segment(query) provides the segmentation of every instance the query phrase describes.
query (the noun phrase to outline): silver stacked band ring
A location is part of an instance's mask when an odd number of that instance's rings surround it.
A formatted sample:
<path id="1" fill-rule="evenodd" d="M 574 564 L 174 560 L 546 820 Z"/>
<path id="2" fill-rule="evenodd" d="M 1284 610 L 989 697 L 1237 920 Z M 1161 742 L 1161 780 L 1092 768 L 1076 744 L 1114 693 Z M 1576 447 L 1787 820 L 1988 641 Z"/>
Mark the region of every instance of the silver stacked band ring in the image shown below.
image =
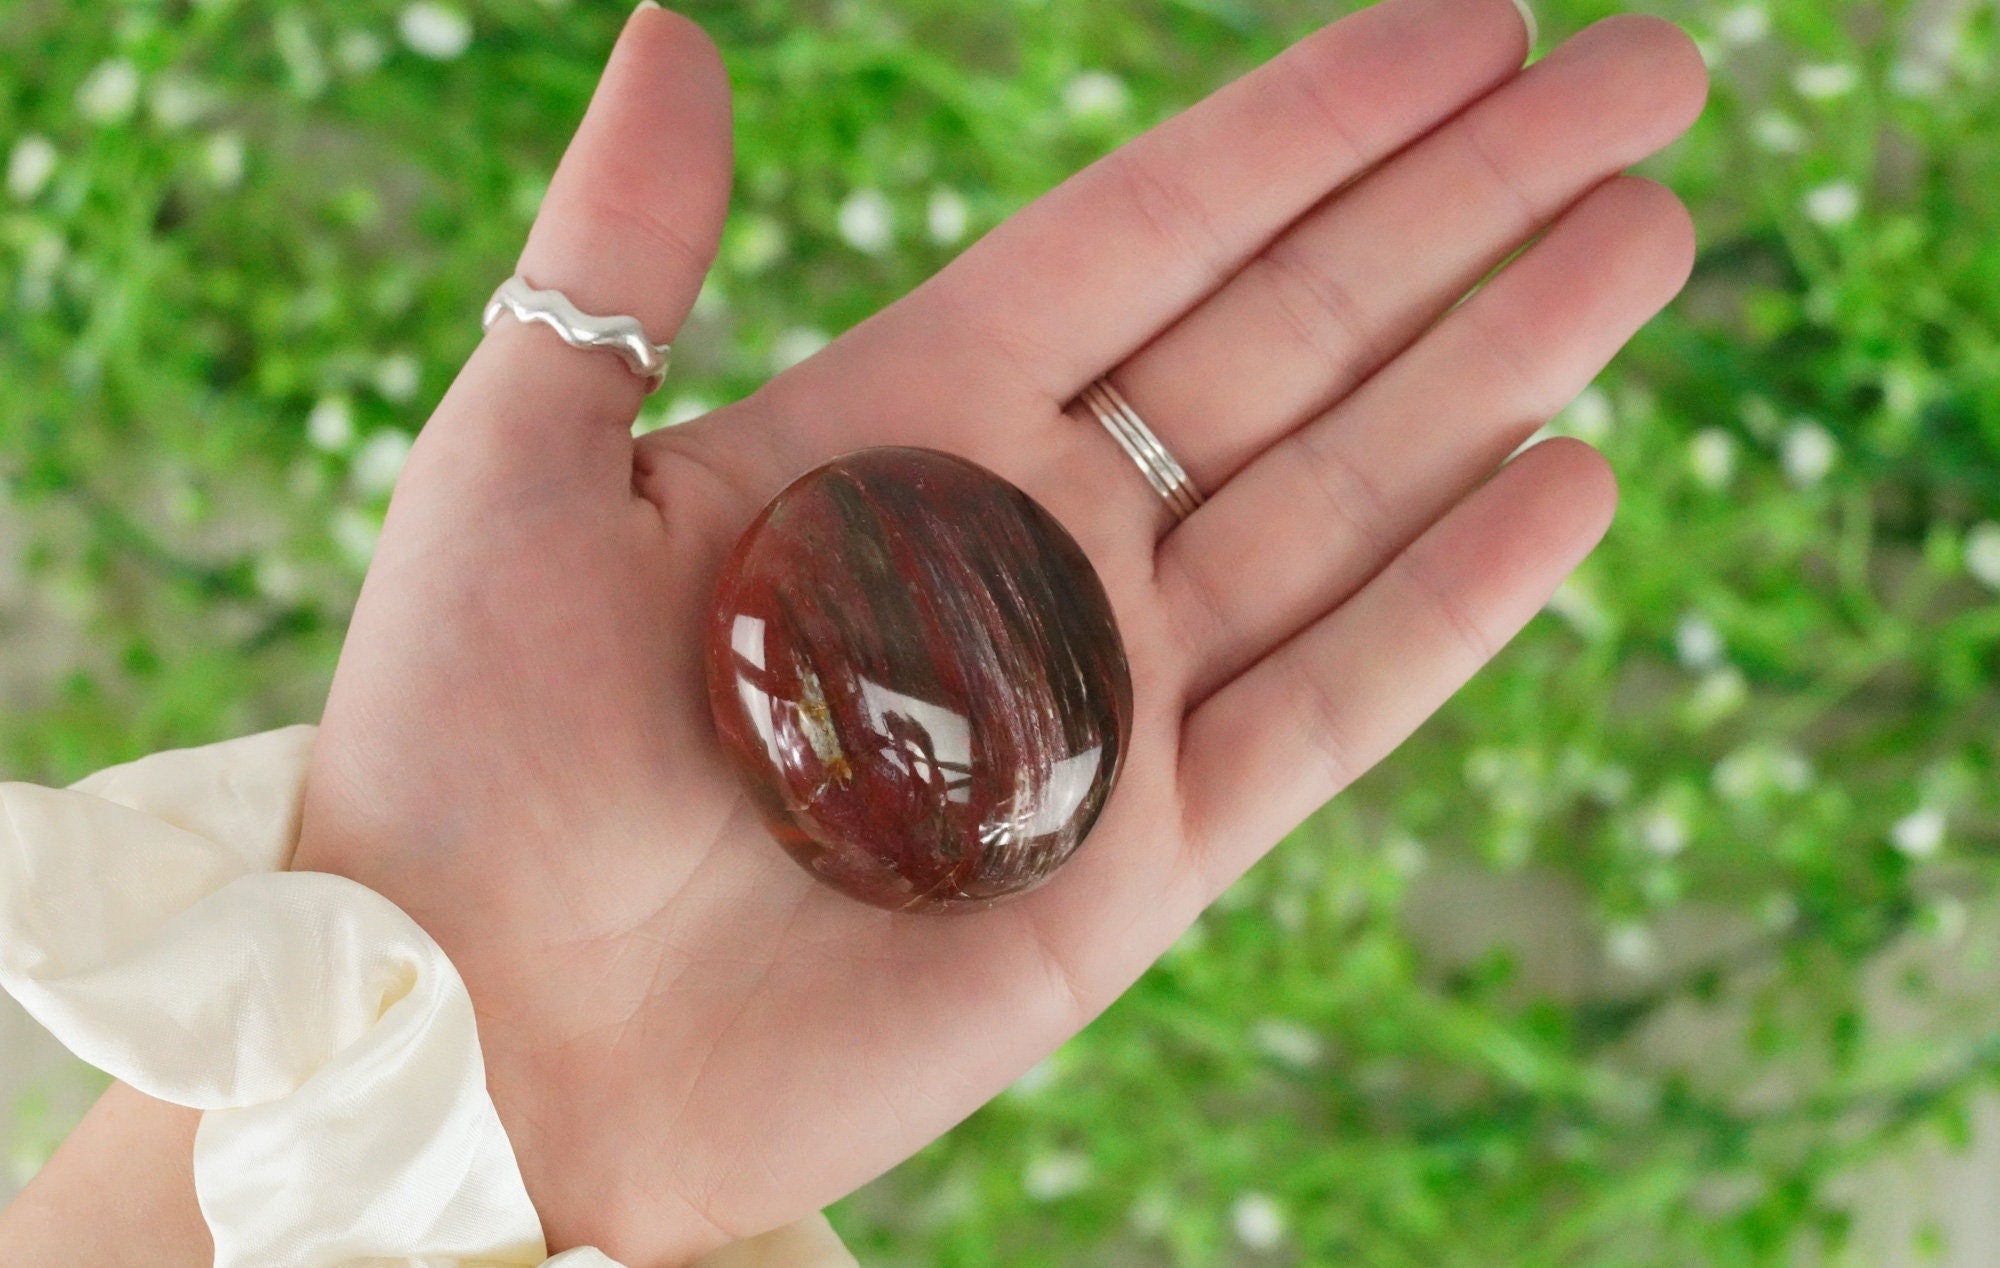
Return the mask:
<path id="1" fill-rule="evenodd" d="M 1078 400 L 1106 429 L 1138 466 L 1147 481 L 1165 502 L 1178 520 L 1184 520 L 1202 504 L 1203 497 L 1186 472 L 1115 387 L 1105 378 L 1099 378 L 1084 389 Z"/>
<path id="2" fill-rule="evenodd" d="M 595 316 L 584 313 L 557 289 L 537 289 L 517 274 L 501 284 L 486 305 L 481 326 L 489 330 L 504 312 L 523 322 L 537 322 L 549 326 L 570 346 L 588 349 L 606 349 L 619 355 L 634 374 L 646 381 L 648 393 L 659 388 L 666 373 L 671 350 L 670 345 L 650 342 L 641 323 L 631 316 Z"/>

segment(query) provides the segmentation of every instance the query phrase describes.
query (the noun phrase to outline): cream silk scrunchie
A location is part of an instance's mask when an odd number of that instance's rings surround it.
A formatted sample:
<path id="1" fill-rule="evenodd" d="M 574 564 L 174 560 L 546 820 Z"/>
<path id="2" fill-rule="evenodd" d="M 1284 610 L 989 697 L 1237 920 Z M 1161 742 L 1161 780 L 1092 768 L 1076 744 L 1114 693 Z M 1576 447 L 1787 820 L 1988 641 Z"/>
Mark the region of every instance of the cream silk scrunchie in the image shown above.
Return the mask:
<path id="1" fill-rule="evenodd" d="M 444 952 L 398 907 L 362 885 L 333 875 L 283 872 L 296 840 L 311 727 L 295 727 L 198 749 L 163 753 L 93 775 L 69 790 L 0 784 L 0 984 L 79 1057 L 155 1098 L 204 1110 L 194 1143 L 194 1182 L 221 1268 L 437 1268 L 544 1264 L 560 1268 L 617 1268 L 607 1256 L 585 1248 L 548 1259 L 540 1226 L 488 1092 L 470 997 Z M 851 1268 L 855 1263 L 820 1215 L 704 1257 L 701 1268 Z"/>

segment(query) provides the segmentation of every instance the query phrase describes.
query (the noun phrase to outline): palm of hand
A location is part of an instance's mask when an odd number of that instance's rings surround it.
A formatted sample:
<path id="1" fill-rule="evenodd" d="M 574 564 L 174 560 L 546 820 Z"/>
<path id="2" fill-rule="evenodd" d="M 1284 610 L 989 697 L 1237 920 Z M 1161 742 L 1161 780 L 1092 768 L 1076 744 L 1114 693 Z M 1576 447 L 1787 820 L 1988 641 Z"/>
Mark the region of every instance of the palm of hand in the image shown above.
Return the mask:
<path id="1" fill-rule="evenodd" d="M 1699 74 L 1663 27 L 1628 23 L 1504 86 L 1523 46 L 1510 7 L 1495 0 L 1394 0 L 1317 38 L 1027 210 L 926 286 L 737 406 L 633 443 L 627 431 L 639 390 L 616 362 L 507 321 L 483 343 L 415 446 L 355 616 L 315 753 L 298 866 L 350 874 L 400 902 L 452 954 L 479 1008 L 491 1084 L 554 1246 L 591 1242 L 632 1263 L 676 1260 L 803 1215 L 904 1158 L 975 1108 L 1109 1004 L 1278 835 L 1396 744 L 1528 616 L 1602 531 L 1611 497 L 1600 459 L 1569 443 L 1541 446 L 1464 496 L 1676 288 L 1687 267 L 1685 220 L 1656 186 L 1604 178 L 1677 133 L 1699 101 Z M 1134 672 L 1136 726 L 1119 788 L 1083 851 L 1043 890 L 968 918 L 903 917 L 858 904 L 814 882 L 768 838 L 714 737 L 702 676 L 702 640 L 722 559 L 761 504 L 807 466 L 869 444 L 925 444 L 977 460 L 1035 495 L 1079 539 L 1111 592 Z M 596 311 L 634 311 L 657 337 L 686 315 L 713 246 L 727 189 L 726 94 L 705 43 L 679 18 L 641 10 L 546 201 L 521 271 Z M 1486 182 L 1464 195 L 1495 224 L 1366 313 L 1300 306 L 1314 244 L 1375 236 L 1428 180 L 1464 183 L 1483 164 Z M 1208 490 L 1212 503 L 1169 536 L 1165 511 L 1105 434 L 1060 408 L 1087 379 L 1124 360 L 1118 379 Z M 1452 133 L 1483 111 L 1496 132 L 1532 110 L 1589 135 L 1587 151 L 1462 159 Z M 1385 83 L 1419 68 L 1427 84 L 1299 112 L 1301 73 Z M 1573 202 L 1543 243 L 1456 315 L 1416 337 L 1491 264 Z M 1481 104 L 1304 221 L 1331 188 L 1489 90 Z M 1640 59 L 1656 80 L 1651 97 L 1606 123 L 1592 101 Z M 1493 330 L 1544 292 L 1580 287 L 1497 354 Z M 1414 437 L 1411 419 L 1484 392 L 1494 399 Z M 1360 280 L 1384 268 L 1350 245 L 1336 264 Z M 1268 178 L 1239 199 L 1231 163 Z M 1176 419 L 1164 402 L 1216 400 Z"/>

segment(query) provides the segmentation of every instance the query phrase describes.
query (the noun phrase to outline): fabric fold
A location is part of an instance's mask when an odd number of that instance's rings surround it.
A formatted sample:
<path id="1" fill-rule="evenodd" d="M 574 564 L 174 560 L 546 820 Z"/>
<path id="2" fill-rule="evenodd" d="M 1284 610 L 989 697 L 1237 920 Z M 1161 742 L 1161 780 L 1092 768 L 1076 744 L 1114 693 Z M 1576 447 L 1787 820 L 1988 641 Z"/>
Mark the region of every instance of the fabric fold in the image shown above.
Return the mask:
<path id="1" fill-rule="evenodd" d="M 0 985 L 82 1059 L 156 1098 L 204 1110 L 193 1148 L 196 1192 L 216 1243 L 217 1268 L 304 1268 L 396 1264 L 433 1268 L 543 1264 L 544 1238 L 486 1084 L 474 1013 L 462 980 L 437 944 L 391 901 L 344 877 L 282 871 L 295 843 L 312 727 L 295 727 L 202 748 L 160 754 L 94 775 L 68 790 L 0 784 Z M 828 1268 L 855 1263 L 819 1216 L 710 1256 L 705 1265 Z M 617 1268 L 600 1252 L 579 1249 L 546 1261 L 564 1268 Z"/>

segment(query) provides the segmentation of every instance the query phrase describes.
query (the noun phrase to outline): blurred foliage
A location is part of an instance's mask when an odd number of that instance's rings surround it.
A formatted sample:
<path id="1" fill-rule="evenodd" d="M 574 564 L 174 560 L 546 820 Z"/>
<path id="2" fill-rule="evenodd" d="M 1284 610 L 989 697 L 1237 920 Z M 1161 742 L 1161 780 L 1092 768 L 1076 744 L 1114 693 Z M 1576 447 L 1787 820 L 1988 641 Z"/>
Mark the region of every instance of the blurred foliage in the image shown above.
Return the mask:
<path id="1" fill-rule="evenodd" d="M 1782 1264 L 1801 1245 L 1840 1259 L 1854 1217 L 1842 1177 L 1916 1132 L 1963 1140 L 1969 1098 L 2000 1071 L 2000 1031 L 1978 997 L 1994 980 L 1993 888 L 2000 879 L 2000 199 L 2000 65 L 1992 6 L 1963 0 L 1662 4 L 1703 41 L 1718 89 L 1696 132 L 1650 168 L 1694 205 L 1704 248 L 1690 292 L 1554 425 L 1603 446 L 1623 476 L 1624 506 L 1607 544 L 1534 627 L 1402 752 L 1277 850 L 1098 1024 L 967 1124 L 835 1212 L 863 1257 L 885 1263 Z M 0 27 L 0 768 L 53 781 L 146 751 L 314 716 L 401 454 L 477 335 L 474 315 L 511 260 L 624 10 L 577 0 L 436 4 L 7 1 Z M 920 280 L 972 237 L 1099 152 L 1252 65 L 1332 14 L 1287 0 L 697 0 L 735 79 L 741 164 L 734 220 L 653 425 L 732 399 Z M 1594 0 L 1543 3 L 1544 45 L 1612 9 Z"/>

